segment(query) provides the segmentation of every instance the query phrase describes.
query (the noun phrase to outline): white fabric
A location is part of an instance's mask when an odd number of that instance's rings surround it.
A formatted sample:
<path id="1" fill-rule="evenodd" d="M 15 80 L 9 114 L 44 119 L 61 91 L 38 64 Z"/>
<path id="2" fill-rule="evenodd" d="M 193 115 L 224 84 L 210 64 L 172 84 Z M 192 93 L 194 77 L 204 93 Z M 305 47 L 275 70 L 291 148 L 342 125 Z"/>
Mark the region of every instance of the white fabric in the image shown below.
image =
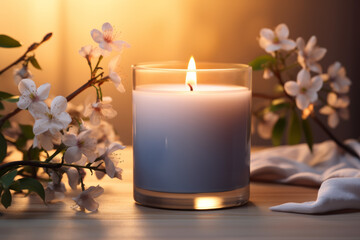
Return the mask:
<path id="1" fill-rule="evenodd" d="M 310 152 L 306 144 L 290 146 L 281 146 L 253 153 L 251 159 L 251 179 L 257 181 L 270 181 L 282 183 L 309 186 L 320 187 L 317 200 L 314 202 L 298 203 L 288 203 L 270 208 L 271 210 L 276 211 L 292 212 L 312 214 L 344 209 L 360 209 L 360 160 L 342 152 L 333 141 L 326 141 L 319 144 L 314 144 L 313 153 Z M 360 144 L 353 139 L 346 142 L 360 155 Z"/>

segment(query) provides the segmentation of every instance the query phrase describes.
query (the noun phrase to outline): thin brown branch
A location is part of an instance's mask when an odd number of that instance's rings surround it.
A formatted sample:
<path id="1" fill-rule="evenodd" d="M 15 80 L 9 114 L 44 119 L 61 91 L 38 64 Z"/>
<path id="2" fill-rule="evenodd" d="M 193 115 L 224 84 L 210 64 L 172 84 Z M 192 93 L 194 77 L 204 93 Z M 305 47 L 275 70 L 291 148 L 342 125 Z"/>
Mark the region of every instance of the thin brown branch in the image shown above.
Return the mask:
<path id="1" fill-rule="evenodd" d="M 15 61 L 0 71 L 0 75 L 2 74 L 9 69 L 24 60 L 29 52 L 33 51 L 39 47 L 40 45 L 46 41 L 51 38 L 52 34 L 53 33 L 49 33 L 47 34 L 46 34 L 40 43 L 36 43 L 36 42 L 29 46 L 25 53 L 21 56 Z"/>
<path id="2" fill-rule="evenodd" d="M 315 115 L 311 115 L 312 118 L 317 125 L 333 140 L 338 146 L 351 155 L 359 159 L 360 161 L 360 157 L 356 151 L 349 146 L 345 144 L 341 141 L 335 137 L 335 136 Z"/>

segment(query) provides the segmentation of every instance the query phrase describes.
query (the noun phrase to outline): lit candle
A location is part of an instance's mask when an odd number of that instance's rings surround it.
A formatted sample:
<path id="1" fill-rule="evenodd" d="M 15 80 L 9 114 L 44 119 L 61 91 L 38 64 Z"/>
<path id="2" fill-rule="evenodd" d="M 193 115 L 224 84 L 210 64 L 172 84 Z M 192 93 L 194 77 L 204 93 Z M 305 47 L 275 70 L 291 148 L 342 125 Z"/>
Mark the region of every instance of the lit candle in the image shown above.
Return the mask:
<path id="1" fill-rule="evenodd" d="M 210 69 L 195 69 L 195 61 L 191 59 L 184 79 L 184 69 L 180 69 L 177 65 L 173 68 L 159 64 L 134 66 L 133 117 L 134 177 L 134 192 L 135 200 L 141 204 L 167 208 L 202 209 L 225 207 L 244 204 L 248 199 L 250 144 L 251 67 L 242 65 L 230 65 L 224 68 L 224 64 L 219 68 L 214 64 L 210 64 Z M 201 199 L 212 199 L 214 205 L 197 207 Z M 183 79 L 183 84 L 177 82 L 179 78 Z"/>

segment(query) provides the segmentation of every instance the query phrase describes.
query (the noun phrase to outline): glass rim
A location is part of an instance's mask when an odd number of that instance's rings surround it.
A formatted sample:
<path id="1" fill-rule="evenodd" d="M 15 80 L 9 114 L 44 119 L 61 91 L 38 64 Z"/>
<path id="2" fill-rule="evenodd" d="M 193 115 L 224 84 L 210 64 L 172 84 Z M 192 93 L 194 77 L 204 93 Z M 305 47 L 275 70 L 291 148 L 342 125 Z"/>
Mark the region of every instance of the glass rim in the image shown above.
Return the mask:
<path id="1" fill-rule="evenodd" d="M 173 71 L 186 72 L 190 71 L 187 68 L 188 63 L 187 62 L 179 61 L 161 61 L 157 62 L 147 62 L 130 65 L 133 70 L 140 70 Z M 196 62 L 196 70 L 190 70 L 193 71 L 199 72 L 218 71 L 248 71 L 253 69 L 250 65 L 237 63 L 210 62 Z M 211 68 L 198 68 L 198 66 L 205 65 L 210 66 L 214 66 Z M 185 68 L 175 68 L 176 64 L 178 66 L 185 66 Z M 170 67 L 172 65 L 175 67 Z"/>

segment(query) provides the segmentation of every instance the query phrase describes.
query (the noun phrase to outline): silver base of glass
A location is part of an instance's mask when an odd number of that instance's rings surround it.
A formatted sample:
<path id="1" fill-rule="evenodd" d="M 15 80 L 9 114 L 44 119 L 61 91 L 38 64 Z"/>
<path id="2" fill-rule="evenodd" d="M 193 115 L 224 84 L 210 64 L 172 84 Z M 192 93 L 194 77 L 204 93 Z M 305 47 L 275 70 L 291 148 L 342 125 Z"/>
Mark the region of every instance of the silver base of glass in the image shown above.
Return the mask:
<path id="1" fill-rule="evenodd" d="M 239 206 L 243 205 L 247 203 L 249 198 L 249 186 L 247 186 L 230 191 L 219 192 L 203 193 L 172 193 L 152 191 L 139 188 L 135 186 L 134 189 L 134 198 L 137 204 L 153 207 L 171 209 L 194 210 L 204 210 L 225 208 Z"/>

